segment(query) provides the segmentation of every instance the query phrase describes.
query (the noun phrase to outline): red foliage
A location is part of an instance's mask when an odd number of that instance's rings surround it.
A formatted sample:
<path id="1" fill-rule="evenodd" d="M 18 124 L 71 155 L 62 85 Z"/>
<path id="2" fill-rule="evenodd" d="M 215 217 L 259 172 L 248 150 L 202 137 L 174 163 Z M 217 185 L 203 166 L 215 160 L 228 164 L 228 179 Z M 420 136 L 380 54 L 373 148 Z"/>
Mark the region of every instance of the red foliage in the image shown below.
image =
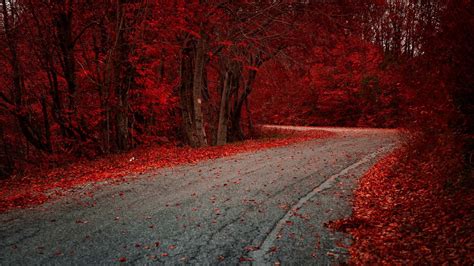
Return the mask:
<path id="1" fill-rule="evenodd" d="M 22 176 L 13 177 L 6 180 L 0 181 L 0 213 L 15 208 L 23 208 L 44 203 L 49 200 L 65 195 L 66 190 L 89 183 L 109 180 L 124 181 L 126 176 L 142 173 L 147 170 L 172 166 L 180 164 L 195 163 L 203 160 L 219 158 L 245 152 L 249 152 L 267 148 L 283 146 L 316 138 L 324 138 L 334 134 L 325 131 L 293 132 L 280 130 L 275 132 L 265 133 L 275 135 L 286 135 L 286 137 L 275 139 L 252 140 L 227 145 L 194 149 L 190 147 L 177 147 L 173 145 L 161 146 L 142 147 L 127 153 L 112 155 L 93 161 L 84 160 L 67 166 L 42 172 L 37 169 Z"/>
<path id="2" fill-rule="evenodd" d="M 355 194 L 353 216 L 346 220 L 341 220 L 331 223 L 330 227 L 350 233 L 354 238 L 354 243 L 350 248 L 351 262 L 357 265 L 378 264 L 388 265 L 401 264 L 432 264 L 449 263 L 471 265 L 474 261 L 474 231 L 472 226 L 474 197 L 473 189 L 466 184 L 471 177 L 459 175 L 461 167 L 460 159 L 453 155 L 458 155 L 453 141 L 446 137 L 442 137 L 433 143 L 428 150 L 418 150 L 417 148 L 425 146 L 423 142 L 418 139 L 418 146 L 412 145 L 406 149 L 398 150 L 381 161 L 362 178 Z"/>
<path id="3" fill-rule="evenodd" d="M 354 37 L 339 37 L 332 37 L 330 44 L 304 51 L 289 50 L 293 58 L 304 57 L 304 66 L 296 65 L 280 60 L 267 63 L 257 77 L 255 93 L 251 96 L 252 106 L 256 121 L 263 123 L 292 125 L 361 126 L 391 127 L 399 125 L 400 116 L 403 100 L 400 86 L 396 73 L 381 68 L 384 59 L 381 49 L 368 41 L 364 41 Z"/>

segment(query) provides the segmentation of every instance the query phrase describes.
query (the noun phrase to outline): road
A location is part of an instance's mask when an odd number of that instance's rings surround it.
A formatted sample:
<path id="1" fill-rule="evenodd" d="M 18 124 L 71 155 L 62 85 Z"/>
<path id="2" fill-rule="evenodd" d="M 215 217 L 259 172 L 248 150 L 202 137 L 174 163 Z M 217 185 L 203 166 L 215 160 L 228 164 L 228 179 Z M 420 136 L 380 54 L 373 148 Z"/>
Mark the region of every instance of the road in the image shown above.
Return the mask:
<path id="1" fill-rule="evenodd" d="M 325 265 L 347 261 L 347 252 L 344 246 L 350 244 L 350 238 L 346 235 L 329 231 L 323 224 L 329 221 L 349 216 L 351 212 L 350 198 L 359 177 L 398 144 L 398 134 L 395 130 L 322 128 L 337 133 L 334 137 L 322 139 L 201 162 L 196 164 L 156 170 L 130 179 L 124 183 L 82 189 L 58 201 L 29 209 L 11 211 L 0 215 L 0 265 L 46 264 L 75 264 L 84 265 L 111 264 L 123 262 L 134 264 L 272 264 L 280 262 L 284 264 L 312 264 Z M 92 192 L 94 197 L 85 197 Z"/>

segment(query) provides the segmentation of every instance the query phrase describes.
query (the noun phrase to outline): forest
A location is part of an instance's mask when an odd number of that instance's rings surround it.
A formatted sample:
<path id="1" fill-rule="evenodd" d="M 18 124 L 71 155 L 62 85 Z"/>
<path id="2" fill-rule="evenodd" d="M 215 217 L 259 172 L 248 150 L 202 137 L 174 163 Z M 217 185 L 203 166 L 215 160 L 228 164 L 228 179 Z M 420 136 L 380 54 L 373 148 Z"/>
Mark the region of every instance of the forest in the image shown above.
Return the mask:
<path id="1" fill-rule="evenodd" d="M 43 173 L 85 161 L 91 162 L 112 156 L 132 154 L 137 157 L 143 149 L 153 149 L 158 157 L 182 148 L 200 151 L 212 146 L 225 147 L 260 138 L 259 126 L 264 124 L 310 126 L 326 126 L 399 129 L 406 133 L 405 151 L 393 160 L 402 164 L 397 175 L 422 182 L 420 190 L 434 197 L 431 202 L 449 202 L 451 211 L 445 211 L 447 225 L 453 221 L 454 231 L 443 232 L 453 237 L 442 243 L 458 245 L 456 251 L 433 251 L 431 256 L 445 256 L 446 261 L 472 262 L 472 227 L 472 168 L 474 164 L 474 108 L 474 3 L 469 0 L 276 0 L 261 1 L 195 0 L 103 0 L 0 0 L 0 102 L 0 177 L 3 192 L 26 183 L 25 178 L 40 179 Z M 375 262 L 373 247 L 370 256 L 360 251 L 370 243 L 362 241 L 355 245 L 355 263 Z M 360 221 L 355 218 L 335 226 L 370 234 L 371 227 L 356 226 Z M 367 175 L 394 175 L 393 170 L 379 165 Z M 391 263 L 404 254 L 394 254 Z M 356 203 L 365 204 L 356 195 Z M 25 205 L 23 200 L 12 205 Z M 396 182 L 388 177 L 386 182 Z"/>
<path id="2" fill-rule="evenodd" d="M 185 3 L 178 1 L 82 1 L 2 1 L 1 65 L 3 69 L 1 93 L 1 140 L 2 176 L 7 176 L 29 165 L 38 163 L 55 164 L 81 157 L 91 158 L 105 154 L 120 152 L 151 143 L 181 143 L 197 147 L 222 144 L 246 138 L 255 123 L 392 127 L 409 126 L 410 122 L 427 119 L 445 120 L 453 130 L 468 134 L 472 108 L 471 80 L 472 49 L 471 14 L 468 10 L 469 1 L 412 1 L 344 1 L 334 2 L 304 1 L 240 3 L 234 1 Z M 428 126 L 438 121 L 417 121 Z"/>

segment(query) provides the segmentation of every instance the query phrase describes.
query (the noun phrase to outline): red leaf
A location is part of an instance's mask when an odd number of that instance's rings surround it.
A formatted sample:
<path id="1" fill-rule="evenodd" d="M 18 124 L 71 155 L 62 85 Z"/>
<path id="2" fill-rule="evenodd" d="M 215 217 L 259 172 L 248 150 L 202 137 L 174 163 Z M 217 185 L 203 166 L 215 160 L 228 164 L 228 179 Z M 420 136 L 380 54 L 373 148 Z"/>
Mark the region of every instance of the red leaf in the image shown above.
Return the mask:
<path id="1" fill-rule="evenodd" d="M 255 246 L 248 246 L 244 247 L 244 250 L 247 251 L 254 251 L 259 249 L 259 247 Z"/>
<path id="2" fill-rule="evenodd" d="M 239 258 L 239 262 L 250 262 L 255 260 L 253 258 L 241 257 Z"/>

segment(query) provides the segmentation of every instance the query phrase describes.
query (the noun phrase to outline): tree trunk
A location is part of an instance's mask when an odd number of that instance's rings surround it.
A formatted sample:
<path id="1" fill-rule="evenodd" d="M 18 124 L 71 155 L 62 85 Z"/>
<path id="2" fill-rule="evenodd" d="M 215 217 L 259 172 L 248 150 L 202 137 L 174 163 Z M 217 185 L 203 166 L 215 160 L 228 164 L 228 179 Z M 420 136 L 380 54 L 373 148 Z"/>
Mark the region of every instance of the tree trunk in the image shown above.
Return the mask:
<path id="1" fill-rule="evenodd" d="M 185 47 L 181 49 L 181 60 L 180 75 L 181 83 L 179 89 L 180 103 L 182 118 L 183 128 L 188 144 L 192 146 L 196 146 L 196 141 L 193 129 L 193 103 L 192 99 L 193 81 L 193 48 L 191 47 Z"/>
<path id="2" fill-rule="evenodd" d="M 241 125 L 242 108 L 252 90 L 252 86 L 254 81 L 256 77 L 256 70 L 249 70 L 249 76 L 247 81 L 245 85 L 245 89 L 240 97 L 236 98 L 233 111 L 231 118 L 231 136 L 233 140 L 244 140 L 244 134 Z"/>
<path id="3" fill-rule="evenodd" d="M 41 98 L 42 113 L 43 115 L 43 120 L 45 132 L 45 144 L 47 148 L 48 152 L 53 152 L 51 140 L 51 135 L 50 124 L 48 116 L 47 106 L 46 99 L 43 95 Z"/>
<path id="4" fill-rule="evenodd" d="M 202 110 L 202 102 L 203 104 L 202 94 L 203 84 L 204 86 L 203 78 L 205 71 L 204 71 L 206 62 L 205 58 L 207 51 L 207 41 L 203 33 L 200 35 L 202 36 L 198 41 L 196 47 L 196 51 L 195 58 L 192 94 L 193 100 L 193 110 L 194 130 L 193 134 L 195 135 L 196 141 L 195 145 L 199 147 L 205 146 L 208 144 L 207 141 L 204 122 L 204 118 Z"/>
<path id="5" fill-rule="evenodd" d="M 58 13 L 55 19 L 55 25 L 58 37 L 58 44 L 60 49 L 61 55 L 61 64 L 67 85 L 68 93 L 68 113 L 72 114 L 76 114 L 77 110 L 76 109 L 75 97 L 76 93 L 76 76 L 75 69 L 74 40 L 72 35 L 73 27 L 72 23 L 73 21 L 73 9 L 72 4 L 64 6 L 62 11 Z"/>
<path id="6" fill-rule="evenodd" d="M 226 71 L 222 89 L 220 107 L 218 121 L 216 137 L 216 145 L 223 145 L 227 143 L 227 136 L 228 118 L 229 106 L 230 90 L 231 92 L 230 83 L 229 73 L 230 72 Z"/>
<path id="7" fill-rule="evenodd" d="M 117 18 L 117 26 L 116 30 L 117 37 L 114 49 L 114 77 L 113 81 L 118 102 L 115 117 L 116 140 L 117 150 L 122 151 L 129 149 L 129 117 L 128 102 L 130 85 L 133 79 L 132 67 L 128 61 L 129 51 L 130 53 L 130 47 L 127 42 L 125 34 L 126 34 L 127 25 L 122 3 L 117 3 L 118 7 Z"/>

